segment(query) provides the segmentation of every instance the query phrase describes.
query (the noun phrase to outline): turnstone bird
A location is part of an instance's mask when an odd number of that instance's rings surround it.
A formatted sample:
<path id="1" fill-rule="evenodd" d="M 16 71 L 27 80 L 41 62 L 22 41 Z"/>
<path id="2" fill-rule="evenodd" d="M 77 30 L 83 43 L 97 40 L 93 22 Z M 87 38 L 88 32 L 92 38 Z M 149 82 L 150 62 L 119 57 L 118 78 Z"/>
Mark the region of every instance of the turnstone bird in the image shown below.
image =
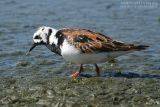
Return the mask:
<path id="1" fill-rule="evenodd" d="M 78 71 L 71 75 L 71 77 L 77 77 L 83 70 L 83 64 L 94 64 L 97 75 L 98 76 L 100 76 L 100 72 L 99 68 L 97 64 L 98 63 L 106 62 L 110 57 L 115 58 L 119 56 L 133 51 L 137 51 L 145 49 L 145 48 L 149 46 L 141 45 L 128 44 L 120 41 L 118 41 L 110 38 L 100 33 L 93 31 L 85 29 L 73 28 L 65 28 L 57 30 L 51 27 L 43 26 L 42 26 L 34 33 L 33 38 L 33 44 L 27 53 L 27 54 L 35 48 L 36 46 L 41 45 L 45 45 L 48 49 L 57 54 L 61 56 L 67 61 L 77 64 L 80 64 L 80 68 Z"/>

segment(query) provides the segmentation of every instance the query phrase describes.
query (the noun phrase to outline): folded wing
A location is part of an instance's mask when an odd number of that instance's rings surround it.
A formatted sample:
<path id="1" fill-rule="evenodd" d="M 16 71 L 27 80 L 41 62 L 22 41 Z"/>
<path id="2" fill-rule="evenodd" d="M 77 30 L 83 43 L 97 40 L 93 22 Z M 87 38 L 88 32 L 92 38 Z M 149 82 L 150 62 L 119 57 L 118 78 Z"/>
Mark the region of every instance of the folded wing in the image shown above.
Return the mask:
<path id="1" fill-rule="evenodd" d="M 71 28 L 68 29 L 62 29 L 60 30 L 63 35 L 63 37 L 64 35 L 66 39 L 67 37 L 68 42 L 73 45 L 77 48 L 81 50 L 82 53 L 87 53 L 104 52 L 121 51 L 123 51 L 138 50 L 142 50 L 149 46 L 141 45 L 127 44 L 123 42 L 114 40 L 100 33 L 95 32 L 90 30 L 83 29 Z"/>

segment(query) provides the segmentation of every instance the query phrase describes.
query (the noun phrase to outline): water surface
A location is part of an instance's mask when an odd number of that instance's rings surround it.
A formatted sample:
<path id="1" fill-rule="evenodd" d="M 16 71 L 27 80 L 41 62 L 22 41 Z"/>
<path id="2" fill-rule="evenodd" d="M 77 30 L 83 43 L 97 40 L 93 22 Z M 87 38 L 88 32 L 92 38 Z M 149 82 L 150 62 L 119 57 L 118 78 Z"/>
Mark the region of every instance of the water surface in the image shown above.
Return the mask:
<path id="1" fill-rule="evenodd" d="M 58 29 L 66 27 L 74 27 L 90 29 L 105 34 L 105 35 L 125 42 L 139 44 L 149 45 L 150 47 L 144 51 L 136 52 L 131 53 L 120 57 L 116 59 L 115 63 L 108 63 L 98 64 L 101 68 L 102 72 L 102 77 L 100 81 L 109 81 L 105 79 L 107 78 L 132 78 L 134 84 L 134 79 L 138 78 L 142 79 L 142 83 L 147 83 L 144 78 L 151 79 L 159 79 L 160 71 L 160 27 L 160 14 L 159 1 L 157 0 L 152 1 L 159 5 L 151 8 L 147 7 L 130 7 L 126 8 L 122 6 L 124 1 L 120 0 L 94 0 L 90 1 L 82 0 L 78 1 L 74 0 L 30 0 L 25 1 L 19 0 L 1 0 L 0 3 L 0 78 L 17 79 L 25 79 L 29 81 L 31 80 L 42 81 L 47 78 L 60 78 L 65 77 L 64 81 L 62 78 L 62 83 L 68 80 L 68 75 L 72 73 L 78 69 L 78 65 L 71 64 L 65 61 L 59 56 L 51 52 L 44 46 L 38 46 L 28 57 L 25 54 L 31 46 L 32 40 L 32 36 L 35 30 L 40 26 L 50 26 Z M 95 73 L 93 67 L 89 65 L 85 66 L 86 72 L 82 73 L 81 77 L 91 77 L 95 76 Z M 118 79 L 113 80 L 118 82 Z M 153 92 L 149 92 L 148 96 L 149 95 Z M 156 81 L 154 86 L 156 87 Z M 18 83 L 14 84 L 17 85 Z"/>

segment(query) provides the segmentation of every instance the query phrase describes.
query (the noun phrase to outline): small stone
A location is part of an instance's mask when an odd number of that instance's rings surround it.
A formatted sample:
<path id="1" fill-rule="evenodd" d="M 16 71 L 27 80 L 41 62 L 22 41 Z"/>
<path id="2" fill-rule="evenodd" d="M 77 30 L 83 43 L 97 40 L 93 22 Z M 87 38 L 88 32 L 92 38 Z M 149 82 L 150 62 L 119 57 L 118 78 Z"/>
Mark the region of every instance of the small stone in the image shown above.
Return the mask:
<path id="1" fill-rule="evenodd" d="M 1 99 L 1 103 L 4 104 L 9 104 L 9 102 L 6 98 L 2 98 L 4 99 Z"/>
<path id="2" fill-rule="evenodd" d="M 160 102 L 158 101 L 154 101 L 157 103 L 155 104 L 160 104 Z"/>
<path id="3" fill-rule="evenodd" d="M 38 86 L 35 86 L 28 89 L 31 91 L 41 90 L 42 88 Z"/>
<path id="4" fill-rule="evenodd" d="M 49 105 L 49 102 L 47 100 L 43 100 L 41 99 L 35 104 L 44 105 Z"/>
<path id="5" fill-rule="evenodd" d="M 47 90 L 47 94 L 50 95 L 54 94 L 53 93 L 53 91 L 51 90 Z"/>
<path id="6" fill-rule="evenodd" d="M 24 61 L 20 62 L 17 62 L 16 67 L 25 67 L 29 65 L 31 64 L 28 62 L 24 62 L 26 61 L 22 62 Z"/>
<path id="7" fill-rule="evenodd" d="M 48 93 L 47 97 L 50 98 L 54 98 L 53 91 L 51 90 L 47 90 L 47 95 Z"/>

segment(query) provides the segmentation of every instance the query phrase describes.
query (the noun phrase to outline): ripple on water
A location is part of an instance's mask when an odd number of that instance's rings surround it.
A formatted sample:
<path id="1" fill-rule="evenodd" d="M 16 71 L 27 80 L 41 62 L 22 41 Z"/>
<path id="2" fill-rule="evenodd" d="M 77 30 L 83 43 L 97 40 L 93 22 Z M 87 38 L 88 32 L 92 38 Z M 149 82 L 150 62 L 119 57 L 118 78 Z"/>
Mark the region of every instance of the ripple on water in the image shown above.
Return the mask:
<path id="1" fill-rule="evenodd" d="M 27 52 L 32 42 L 32 36 L 34 31 L 40 26 L 45 25 L 51 26 L 56 28 L 69 27 L 76 27 L 92 29 L 100 32 L 106 35 L 116 39 L 128 42 L 140 44 L 148 44 L 151 46 L 149 48 L 150 52 L 148 51 L 135 52 L 129 55 L 125 55 L 117 60 L 117 66 L 119 62 L 119 66 L 115 67 L 110 67 L 109 71 L 115 71 L 114 69 L 121 67 L 122 72 L 125 71 L 133 71 L 137 73 L 141 73 L 146 72 L 146 66 L 155 67 L 160 59 L 159 55 L 160 49 L 158 44 L 158 40 L 160 32 L 159 27 L 159 8 L 154 9 L 156 10 L 142 8 L 135 11 L 137 9 L 127 8 L 120 8 L 120 2 L 114 1 L 104 0 L 100 1 L 94 0 L 92 2 L 88 1 L 78 1 L 70 0 L 73 2 L 69 2 L 65 0 L 59 1 L 44 1 L 40 2 L 34 1 L 7 0 L 3 1 L 0 1 L 0 14 L 1 12 L 0 19 L 0 27 L 0 58 L 2 62 L 0 64 L 2 67 L 0 68 L 6 68 L 6 70 L 10 70 L 10 64 L 13 71 L 17 71 L 21 68 L 25 68 L 37 65 L 41 71 L 46 71 L 52 68 L 60 68 L 55 70 L 61 69 L 65 72 L 69 69 L 64 66 L 63 67 L 64 61 L 62 58 L 51 54 L 53 53 L 44 48 L 37 47 L 30 56 L 25 56 L 26 50 Z M 107 71 L 109 67 L 107 66 L 101 69 L 104 71 Z M 11 14 L 10 10 L 14 10 Z M 156 66 L 155 70 L 159 70 Z M 99 65 L 105 65 L 104 63 Z M 63 6 L 59 5 L 66 4 Z"/>

